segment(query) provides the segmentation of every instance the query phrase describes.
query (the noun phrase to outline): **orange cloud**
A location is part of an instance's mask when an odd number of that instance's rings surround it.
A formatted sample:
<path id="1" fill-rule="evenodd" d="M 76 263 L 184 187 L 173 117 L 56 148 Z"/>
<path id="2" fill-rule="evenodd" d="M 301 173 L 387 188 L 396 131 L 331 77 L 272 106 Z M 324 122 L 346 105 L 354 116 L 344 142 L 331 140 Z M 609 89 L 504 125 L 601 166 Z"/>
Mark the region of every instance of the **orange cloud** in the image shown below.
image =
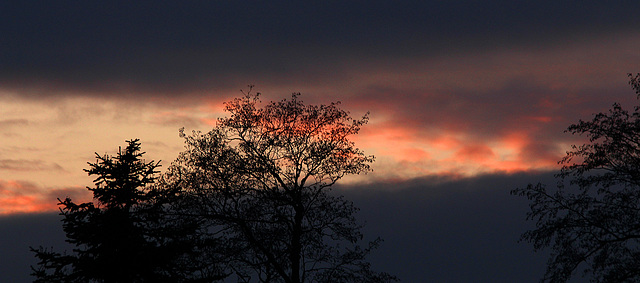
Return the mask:
<path id="1" fill-rule="evenodd" d="M 552 118 L 547 116 L 533 116 L 528 118 L 531 119 L 531 120 L 539 122 L 548 123 L 552 121 Z"/>
<path id="2" fill-rule="evenodd" d="M 495 159 L 496 155 L 490 147 L 485 145 L 467 145 L 469 146 L 464 146 L 455 153 L 456 159 L 463 160 L 468 160 L 480 163 L 484 163 L 488 160 Z"/>
<path id="3" fill-rule="evenodd" d="M 163 111 L 153 115 L 151 118 L 151 123 L 162 125 L 165 125 L 177 127 L 186 127 L 191 129 L 200 127 L 202 122 L 198 119 L 193 117 L 187 111 L 183 112 L 171 111 Z"/>
<path id="4" fill-rule="evenodd" d="M 554 151 L 554 143 L 543 146 L 535 138 L 536 128 L 523 128 L 516 131 L 498 131 L 495 136 L 487 136 L 479 138 L 471 132 L 458 131 L 441 129 L 420 131 L 412 127 L 404 127 L 385 121 L 379 121 L 366 126 L 364 131 L 357 137 L 356 144 L 362 148 L 368 154 L 373 154 L 377 156 L 375 178 L 386 179 L 399 179 L 417 177 L 427 175 L 442 175 L 471 176 L 479 174 L 501 172 L 511 173 L 530 170 L 544 170 L 557 169 L 557 162 L 562 156 L 562 152 Z"/>
<path id="5" fill-rule="evenodd" d="M 60 171 L 64 171 L 63 167 L 56 163 L 52 163 L 48 164 L 41 160 L 36 160 L 14 159 L 2 159 L 0 162 L 0 170 L 24 171 L 43 170 Z"/>
<path id="6" fill-rule="evenodd" d="M 429 159 L 431 157 L 429 153 L 428 153 L 424 150 L 416 148 L 406 148 L 401 150 L 402 152 L 402 159 L 409 162 L 416 162 Z"/>
<path id="7" fill-rule="evenodd" d="M 61 188 L 57 189 L 43 188 L 29 182 L 14 180 L 0 180 L 0 215 L 14 214 L 19 213 L 37 213 L 57 210 L 57 198 L 61 198 L 70 197 L 76 201 L 85 201 L 90 199 L 90 195 L 87 189 L 81 188 Z"/>

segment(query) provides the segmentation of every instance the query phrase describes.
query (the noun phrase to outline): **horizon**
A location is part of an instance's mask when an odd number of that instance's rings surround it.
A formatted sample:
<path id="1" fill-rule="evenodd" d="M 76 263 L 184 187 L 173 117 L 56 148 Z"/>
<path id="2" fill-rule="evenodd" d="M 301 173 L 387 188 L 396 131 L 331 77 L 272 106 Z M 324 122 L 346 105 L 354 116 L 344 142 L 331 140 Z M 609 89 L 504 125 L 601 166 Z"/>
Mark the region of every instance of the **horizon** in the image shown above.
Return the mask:
<path id="1" fill-rule="evenodd" d="M 491 183 L 520 186 L 541 181 L 555 183 L 551 175 L 560 169 L 558 162 L 572 146 L 585 143 L 587 138 L 563 132 L 569 125 L 609 110 L 614 102 L 627 109 L 640 105 L 626 75 L 640 72 L 640 18 L 635 15 L 640 3 L 604 3 L 600 1 L 559 2 L 465 1 L 414 1 L 398 3 L 393 1 L 294 3 L 250 1 L 241 3 L 211 2 L 114 3 L 37 1 L 0 4 L 0 33 L 9 40 L 0 46 L 0 215 L 7 237 L 22 245 L 27 240 L 14 235 L 12 219 L 28 219 L 46 228 L 42 216 L 58 213 L 57 198 L 71 197 L 76 202 L 90 201 L 92 180 L 84 171 L 99 153 L 112 155 L 130 139 L 140 138 L 146 160 L 161 161 L 163 172 L 184 148 L 179 129 L 209 132 L 218 118 L 226 115 L 223 102 L 239 97 L 252 85 L 264 104 L 285 99 L 298 92 L 303 103 L 317 105 L 341 101 L 340 107 L 356 119 L 369 112 L 370 120 L 352 140 L 366 155 L 374 155 L 373 172 L 340 180 L 338 190 L 363 202 L 364 222 L 402 247 L 401 234 L 407 242 L 445 242 L 445 234 L 435 234 L 382 217 L 375 210 L 419 213 L 408 225 L 435 225 L 466 241 L 465 233 L 481 233 L 476 242 L 463 242 L 470 250 L 446 255 L 444 251 L 424 244 L 417 250 L 430 253 L 461 268 L 477 259 L 486 241 L 502 265 L 514 268 L 513 260 L 527 255 L 528 244 L 507 243 L 503 250 L 489 238 L 513 237 L 531 224 L 525 221 L 526 203 L 515 197 L 501 195 L 516 187 L 492 187 Z M 400 258 L 388 264 L 413 279 L 444 278 L 456 268 L 437 266 L 432 260 L 400 266 L 406 259 L 386 247 L 375 263 L 380 265 L 385 255 Z M 475 213 L 496 219 L 463 218 L 447 209 L 464 209 L 470 205 Z M 470 219 L 493 225 L 496 235 L 474 225 Z M 544 259 L 531 253 L 530 264 L 544 267 Z M 47 232 L 35 229 L 29 237 L 41 240 Z M 472 252 L 471 259 L 456 261 L 448 257 L 464 256 Z M 452 222 L 450 227 L 438 221 L 439 214 Z M 484 202 L 473 206 L 467 200 L 473 196 Z M 507 272 L 503 280 L 514 280 L 515 273 Z M 435 208 L 424 208 L 412 196 Z M 17 281 L 26 280 L 24 275 L 11 274 Z M 2 249 L 17 253 L 8 243 Z M 0 265 L 16 265 L 6 258 Z M 441 277 L 420 274 L 422 269 Z M 395 202 L 385 206 L 384 197 Z M 520 278 L 532 282 L 539 278 Z M 384 224 L 396 230 L 384 230 Z"/>

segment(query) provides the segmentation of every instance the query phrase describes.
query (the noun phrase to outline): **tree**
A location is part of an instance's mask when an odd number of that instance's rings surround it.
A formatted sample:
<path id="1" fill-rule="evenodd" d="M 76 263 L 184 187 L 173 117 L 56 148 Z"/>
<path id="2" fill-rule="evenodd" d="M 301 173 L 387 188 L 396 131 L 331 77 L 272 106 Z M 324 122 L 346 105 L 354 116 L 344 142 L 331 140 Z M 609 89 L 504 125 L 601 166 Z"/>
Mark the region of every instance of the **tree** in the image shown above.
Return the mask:
<path id="1" fill-rule="evenodd" d="M 164 186 L 180 191 L 182 198 L 174 207 L 176 214 L 199 219 L 208 230 L 202 238 L 215 239 L 224 243 L 229 273 L 233 273 L 239 282 L 382 282 L 396 280 L 392 275 L 372 271 L 365 259 L 366 255 L 381 242 L 379 238 L 360 247 L 363 236 L 354 215 L 357 210 L 353 203 L 329 192 L 332 185 L 345 176 L 368 172 L 374 156 L 366 156 L 349 140 L 368 120 L 366 114 L 361 120 L 354 120 L 334 102 L 329 105 L 304 105 L 297 94 L 293 94 L 290 100 L 272 102 L 260 108 L 259 93 L 253 94 L 251 90 L 242 97 L 226 103 L 225 110 L 230 113 L 229 117 L 220 118 L 214 128 L 206 133 L 197 132 L 187 135 L 181 130 L 186 149 L 169 169 L 164 179 Z"/>
<path id="2" fill-rule="evenodd" d="M 609 112 L 596 114 L 591 121 L 581 121 L 568 127 L 567 132 L 588 136 L 589 143 L 573 147 L 560 162 L 562 169 L 556 176 L 560 181 L 555 189 L 549 189 L 543 184 L 529 185 L 524 189 L 516 189 L 511 193 L 526 197 L 532 202 L 526 219 L 536 221 L 536 228 L 522 234 L 522 240 L 532 243 L 536 250 L 551 247 L 552 252 L 548 261 L 547 269 L 542 281 L 547 282 L 566 282 L 580 269 L 595 282 L 640 282 L 640 107 L 636 106 L 633 112 L 629 113 L 616 103 Z M 640 99 L 640 73 L 634 76 L 629 74 L 630 84 Z"/>
<path id="3" fill-rule="evenodd" d="M 37 267 L 32 267 L 37 282 L 181 282 L 205 278 L 211 273 L 202 272 L 197 263 L 187 260 L 194 257 L 193 227 L 187 220 L 179 223 L 167 223 L 162 213 L 170 193 L 151 186 L 157 179 L 156 175 L 159 162 L 145 162 L 142 158 L 139 139 L 129 141 L 125 150 L 120 149 L 115 157 L 96 155 L 97 159 L 96 163 L 89 163 L 88 175 L 96 176 L 94 188 L 86 187 L 93 192 L 94 202 L 76 204 L 69 198 L 59 201 L 64 231 L 67 237 L 66 241 L 74 246 L 73 253 L 58 253 L 45 248 L 32 249 L 39 261 Z"/>

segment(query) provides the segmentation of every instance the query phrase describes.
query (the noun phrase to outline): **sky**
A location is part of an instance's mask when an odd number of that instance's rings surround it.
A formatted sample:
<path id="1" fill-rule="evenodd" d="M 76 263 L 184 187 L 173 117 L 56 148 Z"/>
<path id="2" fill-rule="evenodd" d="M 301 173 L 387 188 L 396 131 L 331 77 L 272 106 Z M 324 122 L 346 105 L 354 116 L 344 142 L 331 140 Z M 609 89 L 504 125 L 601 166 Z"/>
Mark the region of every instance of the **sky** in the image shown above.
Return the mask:
<path id="1" fill-rule="evenodd" d="M 388 238 L 376 260 L 381 269 L 392 268 L 405 283 L 429 279 L 448 282 L 454 268 L 479 269 L 478 261 L 497 263 L 482 268 L 496 272 L 471 272 L 458 280 L 471 281 L 492 274 L 505 283 L 522 273 L 519 282 L 536 281 L 544 267 L 544 258 L 516 239 L 530 224 L 524 222 L 526 202 L 507 195 L 510 189 L 542 180 L 553 181 L 550 176 L 571 144 L 582 144 L 585 139 L 562 132 L 568 125 L 608 109 L 616 101 L 629 109 L 638 104 L 625 74 L 640 72 L 640 19 L 634 12 L 640 8 L 638 1 L 378 1 L 364 1 L 68 1 L 4 1 L 0 2 L 0 171 L 0 237 L 16 240 L 3 247 L 12 248 L 64 237 L 52 230 L 57 198 L 91 199 L 85 188 L 92 181 L 83 170 L 99 154 L 113 154 L 129 139 L 140 137 L 147 159 L 162 160 L 165 169 L 183 148 L 178 129 L 207 131 L 223 113 L 223 102 L 237 97 L 252 84 L 264 101 L 279 100 L 299 91 L 304 102 L 319 105 L 341 100 L 341 107 L 357 118 L 369 112 L 371 120 L 354 139 L 358 148 L 377 157 L 371 174 L 342 180 L 343 191 L 362 207 L 361 215 L 373 232 Z M 424 259 L 396 251 L 415 241 Z M 13 269 L 13 282 L 30 281 Z M 22 255 L 28 267 L 30 255 L 26 246 Z M 460 243 L 457 249 L 445 251 L 446 244 Z M 391 221 L 388 217 L 406 217 L 404 222 Z M 498 235 L 487 235 L 487 226 Z M 525 267 L 514 267 L 519 258 Z M 21 223 L 34 224 L 27 230 Z"/>

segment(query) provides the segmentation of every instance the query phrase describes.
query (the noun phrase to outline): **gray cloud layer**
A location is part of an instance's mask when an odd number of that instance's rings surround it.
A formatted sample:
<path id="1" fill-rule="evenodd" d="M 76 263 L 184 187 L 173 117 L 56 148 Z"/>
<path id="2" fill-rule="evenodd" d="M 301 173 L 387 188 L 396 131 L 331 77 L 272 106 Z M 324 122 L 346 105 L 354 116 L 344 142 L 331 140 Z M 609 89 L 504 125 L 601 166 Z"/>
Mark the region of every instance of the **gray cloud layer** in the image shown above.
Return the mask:
<path id="1" fill-rule="evenodd" d="M 113 1 L 106 3 L 95 1 L 11 1 L 1 4 L 0 32 L 4 40 L 0 47 L 0 81 L 5 88 L 17 89 L 23 94 L 37 95 L 45 87 L 50 95 L 73 91 L 122 93 L 132 95 L 137 92 L 172 93 L 241 86 L 259 79 L 281 80 L 285 77 L 320 80 L 324 77 L 341 76 L 341 66 L 347 62 L 363 62 L 392 58 L 428 57 L 447 52 L 496 48 L 500 46 L 539 44 L 572 38 L 578 39 L 637 27 L 640 20 L 634 12 L 640 8 L 640 3 L 629 1 L 604 2 L 600 1 L 349 1 L 296 2 L 274 1 L 151 1 L 147 2 Z"/>
<path id="2" fill-rule="evenodd" d="M 361 217 L 367 221 L 366 236 L 380 235 L 385 241 L 380 249 L 372 257 L 373 264 L 398 275 L 403 282 L 537 282 L 544 272 L 547 253 L 533 253 L 531 246 L 518 242 L 521 233 L 534 225 L 524 221 L 528 206 L 527 201 L 510 195 L 509 191 L 517 187 L 522 187 L 531 182 L 542 182 L 552 185 L 554 181 L 551 174 L 488 175 L 454 181 L 445 177 L 427 177 L 400 183 L 373 184 L 344 192 L 348 199 L 352 199 L 361 209 Z M 400 191 L 384 191 L 393 188 Z"/>
<path id="3" fill-rule="evenodd" d="M 405 282 L 536 282 L 544 272 L 545 253 L 534 253 L 529 245 L 517 242 L 521 233 L 532 227 L 532 223 L 525 223 L 524 218 L 528 208 L 526 200 L 509 195 L 509 190 L 537 181 L 553 184 L 551 174 L 488 175 L 467 179 L 456 180 L 445 177 L 428 177 L 397 183 L 385 183 L 345 188 L 336 188 L 334 192 L 343 194 L 361 208 L 358 217 L 366 222 L 365 236 L 371 239 L 379 235 L 386 240 L 381 248 L 372 254 L 371 261 L 375 268 L 396 274 Z M 0 257 L 0 282 L 29 282 L 29 265 L 34 263 L 34 258 L 28 252 L 28 245 L 65 248 L 59 218 L 52 215 L 14 215 L 0 218 L 0 235 L 4 236 L 0 244 L 0 254 L 9 256 Z"/>

